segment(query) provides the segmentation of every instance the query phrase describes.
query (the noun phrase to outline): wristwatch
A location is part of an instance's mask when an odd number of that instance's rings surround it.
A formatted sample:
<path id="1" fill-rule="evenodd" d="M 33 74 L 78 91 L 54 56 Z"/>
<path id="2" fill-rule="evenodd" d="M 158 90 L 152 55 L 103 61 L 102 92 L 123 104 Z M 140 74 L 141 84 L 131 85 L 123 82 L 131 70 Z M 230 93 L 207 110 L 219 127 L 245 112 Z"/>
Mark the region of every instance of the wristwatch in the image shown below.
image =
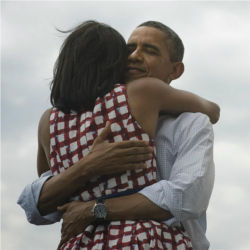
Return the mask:
<path id="1" fill-rule="evenodd" d="M 92 210 L 92 212 L 97 222 L 98 221 L 104 221 L 107 215 L 107 209 L 105 204 L 104 203 L 103 199 L 99 198 L 96 201 L 96 202 Z"/>

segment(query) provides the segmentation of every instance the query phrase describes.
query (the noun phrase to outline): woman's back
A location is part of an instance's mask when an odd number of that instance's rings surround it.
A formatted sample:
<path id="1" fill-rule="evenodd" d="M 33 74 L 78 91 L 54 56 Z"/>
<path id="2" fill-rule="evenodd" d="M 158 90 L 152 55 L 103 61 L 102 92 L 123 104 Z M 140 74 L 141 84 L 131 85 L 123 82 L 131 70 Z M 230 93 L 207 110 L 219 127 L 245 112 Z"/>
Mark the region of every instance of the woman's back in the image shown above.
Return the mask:
<path id="1" fill-rule="evenodd" d="M 108 120 L 111 124 L 111 131 L 108 142 L 128 140 L 140 140 L 149 141 L 153 147 L 153 142 L 145 132 L 132 114 L 135 110 L 131 111 L 128 101 L 127 90 L 126 85 L 117 84 L 112 91 L 101 98 L 97 98 L 93 111 L 89 111 L 78 114 L 74 112 L 67 114 L 54 108 L 51 113 L 50 118 L 50 162 L 52 173 L 55 175 L 64 171 L 69 167 L 73 165 L 88 154 L 95 139 L 101 132 Z M 120 175 L 106 176 L 99 176 L 96 172 L 96 177 L 90 180 L 82 189 L 79 196 L 74 197 L 85 201 L 131 189 L 137 190 L 156 182 L 156 167 L 155 154 L 152 159 L 146 162 L 148 168 L 138 170 L 125 172 Z M 136 112 L 138 114 L 143 112 Z"/>

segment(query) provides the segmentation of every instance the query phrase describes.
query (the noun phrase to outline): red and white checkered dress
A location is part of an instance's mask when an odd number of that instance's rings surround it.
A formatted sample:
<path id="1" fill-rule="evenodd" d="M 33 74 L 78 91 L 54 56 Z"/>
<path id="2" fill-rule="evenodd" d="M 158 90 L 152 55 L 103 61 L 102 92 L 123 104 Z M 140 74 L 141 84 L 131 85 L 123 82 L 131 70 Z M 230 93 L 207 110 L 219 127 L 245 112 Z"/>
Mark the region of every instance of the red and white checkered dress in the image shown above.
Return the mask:
<path id="1" fill-rule="evenodd" d="M 88 154 L 95 139 L 101 132 L 108 120 L 111 124 L 111 134 L 109 138 L 109 142 L 128 140 L 142 140 L 149 141 L 151 146 L 154 146 L 153 142 L 140 126 L 131 114 L 126 91 L 126 85 L 117 84 L 113 90 L 102 98 L 97 98 L 93 111 L 89 111 L 78 114 L 74 112 L 66 114 L 53 107 L 50 117 L 50 164 L 53 175 L 59 174 L 74 164 Z M 89 225 L 82 233 L 71 239 L 62 246 L 61 249 L 168 249 L 192 249 L 190 240 L 183 231 L 152 220 L 144 221 L 145 220 L 135 221 L 126 220 L 124 221 L 114 221 L 98 225 Z M 156 160 L 154 153 L 154 157 L 146 162 L 148 168 L 132 171 L 127 171 L 119 175 L 101 176 L 97 176 L 89 180 L 84 186 L 80 192 L 73 197 L 74 200 L 88 201 L 100 197 L 118 193 L 128 190 L 142 188 L 156 182 Z"/>

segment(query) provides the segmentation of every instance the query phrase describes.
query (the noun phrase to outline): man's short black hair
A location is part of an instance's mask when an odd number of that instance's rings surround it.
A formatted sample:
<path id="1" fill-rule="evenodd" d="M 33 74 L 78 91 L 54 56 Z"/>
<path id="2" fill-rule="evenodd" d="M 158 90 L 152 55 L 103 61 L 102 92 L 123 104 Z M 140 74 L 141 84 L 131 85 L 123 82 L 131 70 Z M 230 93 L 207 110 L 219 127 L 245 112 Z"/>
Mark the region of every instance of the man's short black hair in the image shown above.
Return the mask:
<path id="1" fill-rule="evenodd" d="M 160 22 L 156 21 L 147 21 L 137 26 L 140 27 L 145 26 L 154 28 L 158 29 L 163 32 L 166 36 L 168 48 L 169 48 L 170 56 L 171 61 L 174 62 L 182 61 L 183 60 L 184 52 L 184 46 L 182 41 L 178 35 L 172 29 Z"/>

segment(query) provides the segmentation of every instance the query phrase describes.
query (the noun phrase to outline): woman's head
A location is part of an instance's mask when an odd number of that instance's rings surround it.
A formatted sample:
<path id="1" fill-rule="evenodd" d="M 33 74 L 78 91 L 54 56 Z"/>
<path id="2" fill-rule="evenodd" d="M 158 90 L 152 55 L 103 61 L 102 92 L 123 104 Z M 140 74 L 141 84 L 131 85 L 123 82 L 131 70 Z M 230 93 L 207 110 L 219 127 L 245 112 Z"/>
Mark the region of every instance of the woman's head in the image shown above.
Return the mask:
<path id="1" fill-rule="evenodd" d="M 51 101 L 52 105 L 67 113 L 71 110 L 79 112 L 93 109 L 96 98 L 104 95 L 110 91 L 118 81 L 123 84 L 126 65 L 127 55 L 126 43 L 123 37 L 115 30 L 109 26 L 95 21 L 86 21 L 72 30 L 70 34 L 63 43 L 59 56 L 54 67 L 54 75 L 51 84 Z"/>

